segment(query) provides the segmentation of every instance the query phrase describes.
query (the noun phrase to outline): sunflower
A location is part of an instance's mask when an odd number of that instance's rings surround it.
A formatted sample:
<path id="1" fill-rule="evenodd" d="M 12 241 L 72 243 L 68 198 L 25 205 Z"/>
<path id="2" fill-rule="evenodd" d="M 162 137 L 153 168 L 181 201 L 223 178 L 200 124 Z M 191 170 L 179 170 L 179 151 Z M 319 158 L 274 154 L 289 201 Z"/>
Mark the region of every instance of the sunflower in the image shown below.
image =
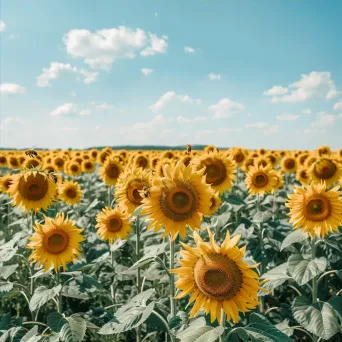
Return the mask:
<path id="1" fill-rule="evenodd" d="M 112 153 L 113 152 L 112 149 L 107 147 L 107 148 L 102 149 L 98 154 L 97 156 L 97 160 L 100 165 L 103 165 L 108 156 L 110 156 Z"/>
<path id="2" fill-rule="evenodd" d="M 65 159 L 64 160 L 61 156 L 57 156 L 52 159 L 52 164 L 56 167 L 57 167 L 58 170 L 61 171 L 63 170 L 66 162 Z"/>
<path id="3" fill-rule="evenodd" d="M 158 231 L 165 226 L 164 237 L 170 233 L 173 241 L 179 233 L 183 239 L 186 234 L 186 227 L 188 226 L 193 230 L 200 227 L 203 215 L 208 215 L 210 212 L 211 201 L 210 200 L 214 193 L 210 185 L 205 182 L 205 168 L 199 171 L 194 171 L 190 165 L 186 167 L 181 161 L 178 161 L 175 167 L 165 165 L 164 170 L 165 178 L 158 177 L 154 178 L 150 192 L 149 198 L 144 198 L 141 213 L 148 216 L 147 220 L 149 224 L 148 228 Z"/>
<path id="4" fill-rule="evenodd" d="M 83 172 L 90 173 L 91 173 L 95 170 L 96 166 L 96 165 L 93 161 L 89 159 L 85 159 L 82 163 L 82 168 Z"/>
<path id="5" fill-rule="evenodd" d="M 267 165 L 271 165 L 273 168 L 273 164 L 264 156 L 266 155 L 262 155 L 255 159 L 254 164 L 254 165 L 266 167 Z"/>
<path id="6" fill-rule="evenodd" d="M 303 184 L 307 184 L 310 183 L 310 176 L 305 167 L 299 167 L 297 170 L 296 174 L 296 178 L 299 182 Z"/>
<path id="7" fill-rule="evenodd" d="M 76 227 L 75 225 L 75 221 L 70 221 L 66 218 L 64 218 L 64 213 L 58 213 L 54 219 L 44 216 L 45 222 L 43 225 L 38 223 L 33 227 L 35 231 L 33 236 L 29 238 L 30 242 L 26 247 L 30 249 L 34 249 L 29 259 L 44 266 L 46 272 L 52 265 L 58 273 L 61 267 L 66 271 L 66 265 L 74 260 L 80 253 L 80 242 L 84 241 L 84 237 L 80 234 L 83 230 Z"/>
<path id="8" fill-rule="evenodd" d="M 244 163 L 246 159 L 246 156 L 243 150 L 239 148 L 240 149 L 235 149 L 231 152 L 231 156 L 235 162 L 238 166 L 242 166 Z"/>
<path id="9" fill-rule="evenodd" d="M 80 174 L 81 172 L 81 167 L 76 160 L 71 160 L 66 164 L 65 168 L 65 172 L 69 175 L 76 176 Z"/>
<path id="10" fill-rule="evenodd" d="M 212 145 L 208 145 L 204 147 L 204 151 L 205 153 L 214 152 L 219 152 L 219 150 L 216 146 Z"/>
<path id="11" fill-rule="evenodd" d="M 106 160 L 103 165 L 99 170 L 99 176 L 102 180 L 103 182 L 109 186 L 115 185 L 120 175 L 123 171 L 122 167 L 117 157 L 109 156 Z"/>
<path id="12" fill-rule="evenodd" d="M 7 157 L 5 155 L 1 154 L 0 155 L 0 167 L 4 167 L 7 166 Z"/>
<path id="13" fill-rule="evenodd" d="M 233 186 L 232 182 L 235 178 L 235 163 L 232 158 L 228 158 L 218 151 L 214 153 L 209 153 L 201 157 L 194 160 L 193 163 L 194 167 L 198 170 L 205 168 L 206 183 L 211 185 L 214 190 L 223 193 L 228 190 Z"/>
<path id="14" fill-rule="evenodd" d="M 22 165 L 24 167 L 22 168 L 33 169 L 38 167 L 42 164 L 41 163 L 38 159 L 34 158 L 26 158 Z"/>
<path id="15" fill-rule="evenodd" d="M 341 167 L 336 160 L 328 157 L 324 157 L 315 161 L 311 166 L 309 170 L 309 174 L 311 177 L 313 182 L 318 183 L 325 180 L 327 187 L 328 187 L 339 181 L 342 175 L 342 171 Z"/>
<path id="16" fill-rule="evenodd" d="M 243 171 L 248 172 L 249 168 L 252 166 L 254 166 L 255 160 L 253 157 L 250 157 L 246 159 L 242 167 L 241 167 Z"/>
<path id="17" fill-rule="evenodd" d="M 210 211 L 210 215 L 213 215 L 218 209 L 222 203 L 222 201 L 219 196 L 219 192 L 217 192 L 210 198 L 211 204 L 211 205 L 209 209 Z"/>
<path id="18" fill-rule="evenodd" d="M 149 187 L 151 186 L 151 172 L 149 172 L 140 168 L 130 168 L 121 174 L 116 184 L 116 190 L 115 194 L 121 207 L 129 212 L 127 213 L 132 213 L 137 207 L 141 205 L 143 198 L 140 194 L 140 191 L 144 189 L 144 186 Z"/>
<path id="19" fill-rule="evenodd" d="M 317 152 L 318 156 L 322 157 L 323 156 L 328 156 L 332 153 L 330 147 L 325 145 L 322 146 L 317 149 Z"/>
<path id="20" fill-rule="evenodd" d="M 338 231 L 342 221 L 342 210 L 341 193 L 338 186 L 328 191 L 327 191 L 325 182 L 318 183 L 320 184 L 311 183 L 311 185 L 303 185 L 303 187 L 295 186 L 294 194 L 288 195 L 289 199 L 286 206 L 290 208 L 289 217 L 290 215 L 290 221 L 294 226 L 295 229 L 300 228 L 312 236 L 321 236 L 323 239 L 326 234 L 334 231 Z"/>
<path id="21" fill-rule="evenodd" d="M 132 161 L 133 163 L 133 167 L 139 167 L 144 169 L 148 169 L 150 166 L 150 161 L 147 155 L 143 154 L 139 154 L 135 155 Z"/>
<path id="22" fill-rule="evenodd" d="M 47 173 L 39 171 L 28 171 L 23 173 L 17 174 L 12 176 L 12 183 L 10 186 L 9 191 L 10 195 L 13 199 L 13 205 L 19 206 L 26 211 L 35 210 L 33 211 L 38 211 L 42 209 L 46 210 L 50 205 L 55 197 L 57 186 Z"/>
<path id="23" fill-rule="evenodd" d="M 263 195 L 264 193 L 273 192 L 275 189 L 277 182 L 277 177 L 275 172 L 270 165 L 265 167 L 259 166 L 250 166 L 245 180 L 249 193 Z"/>
<path id="24" fill-rule="evenodd" d="M 282 188 L 284 184 L 284 180 L 282 172 L 279 170 L 275 171 L 274 171 L 276 178 L 276 183 L 274 187 L 275 190 L 278 190 Z"/>
<path id="25" fill-rule="evenodd" d="M 20 163 L 21 164 L 16 156 L 10 156 L 8 162 L 9 166 L 14 169 L 16 169 L 20 167 Z"/>
<path id="26" fill-rule="evenodd" d="M 290 154 L 288 154 L 282 158 L 281 163 L 281 169 L 282 169 L 284 173 L 292 173 L 296 172 L 298 162 L 297 161 L 295 157 Z"/>
<path id="27" fill-rule="evenodd" d="M 77 204 L 79 203 L 82 197 L 82 191 L 81 191 L 79 183 L 73 181 L 69 181 L 65 180 L 62 184 L 60 184 L 58 188 L 58 192 L 59 198 L 63 200 L 66 204 L 72 205 Z"/>
<path id="28" fill-rule="evenodd" d="M 98 230 L 97 232 L 101 239 L 110 241 L 108 243 L 112 243 L 118 238 L 122 239 L 126 239 L 129 233 L 132 229 L 129 222 L 127 213 L 123 211 L 118 207 L 114 208 L 105 207 L 96 217 L 97 224 L 96 227 Z"/>
<path id="29" fill-rule="evenodd" d="M 12 176 L 9 174 L 5 174 L 4 176 L 0 177 L 0 192 L 7 193 L 9 192 L 9 188 L 12 183 Z"/>
<path id="30" fill-rule="evenodd" d="M 220 321 L 222 309 L 226 314 L 227 320 L 231 320 L 237 324 L 239 320 L 239 311 L 245 313 L 255 308 L 258 304 L 258 291 L 260 287 L 259 277 L 257 273 L 251 269 L 257 267 L 257 265 L 248 265 L 243 260 L 246 247 L 238 248 L 236 245 L 240 239 L 240 235 L 231 238 L 229 232 L 226 233 L 226 237 L 221 246 L 217 245 L 214 239 L 215 235 L 208 230 L 210 243 L 204 242 L 198 234 L 194 231 L 194 239 L 197 247 L 191 247 L 183 243 L 181 243 L 184 248 L 181 252 L 183 259 L 179 260 L 180 267 L 170 271 L 178 275 L 178 280 L 175 284 L 178 289 L 182 291 L 176 298 L 182 298 L 192 293 L 188 304 L 195 302 L 190 313 L 190 318 L 192 318 L 204 307 L 206 314 L 210 313 L 210 317 L 212 324 L 216 319 Z"/>

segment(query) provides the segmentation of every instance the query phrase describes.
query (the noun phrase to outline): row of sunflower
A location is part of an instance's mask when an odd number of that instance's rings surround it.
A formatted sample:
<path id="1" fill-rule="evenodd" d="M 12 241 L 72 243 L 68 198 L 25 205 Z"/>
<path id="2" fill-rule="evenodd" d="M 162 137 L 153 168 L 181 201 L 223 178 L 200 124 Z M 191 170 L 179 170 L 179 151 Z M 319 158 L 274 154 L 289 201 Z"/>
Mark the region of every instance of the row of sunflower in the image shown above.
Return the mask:
<path id="1" fill-rule="evenodd" d="M 272 280 L 274 275 L 267 262 L 270 237 L 266 237 L 276 223 L 282 224 L 278 211 L 289 215 L 291 224 L 303 233 L 286 246 L 306 241 L 311 251 L 311 261 L 303 258 L 305 264 L 295 264 L 301 269 L 317 259 L 317 243 L 333 232 L 338 232 L 342 219 L 342 207 L 340 187 L 342 172 L 342 150 L 333 153 L 326 145 L 314 151 L 268 151 L 264 149 L 249 151 L 240 147 L 221 151 L 214 146 L 207 146 L 204 151 L 117 151 L 110 149 L 82 151 L 38 151 L 37 155 L 29 156 L 20 151 L 2 151 L 0 155 L 1 172 L 0 187 L 2 192 L 10 197 L 12 205 L 31 215 L 33 222 L 27 248 L 33 251 L 27 259 L 48 272 L 54 269 L 57 284 L 61 283 L 61 277 L 82 255 L 81 245 L 86 243 L 91 230 L 95 228 L 99 237 L 111 245 L 108 259 L 115 274 L 115 242 L 136 240 L 133 250 L 138 263 L 136 267 L 135 294 L 144 293 L 141 275 L 146 261 L 141 249 L 143 232 L 154 232 L 162 239 L 169 239 L 168 258 L 161 259 L 157 253 L 152 260 L 160 262 L 169 276 L 170 311 L 163 314 L 154 309 L 149 314 L 161 321 L 171 341 L 193 332 L 192 325 L 173 331 L 173 325 L 183 306 L 183 298 L 189 296 L 190 309 L 183 309 L 198 325 L 198 317 L 210 317 L 210 323 L 205 323 L 204 330 L 220 340 L 255 338 L 249 325 L 244 329 L 233 326 L 241 320 L 241 315 L 257 309 L 261 315 L 273 310 L 271 300 L 265 301 L 270 292 L 274 293 L 281 284 L 275 285 Z M 135 328 L 134 338 L 141 342 L 143 334 L 142 327 L 149 315 L 140 313 L 146 318 L 137 325 L 129 324 L 119 308 L 114 314 L 114 318 L 100 329 L 99 334 L 122 333 Z M 234 232 L 237 221 L 249 223 L 256 233 L 261 249 L 261 257 L 245 258 L 251 253 L 241 243 L 241 235 Z M 325 271 L 320 263 L 305 270 L 307 282 L 300 281 L 301 286 L 311 281 L 311 304 L 317 306 L 318 276 Z M 294 313 L 292 317 L 301 324 L 300 328 L 314 340 L 337 334 L 338 324 L 328 333 L 323 333 Z M 88 205 L 97 204 L 94 219 L 88 231 L 77 224 L 82 217 L 81 207 L 82 201 Z M 88 190 L 93 179 L 99 179 L 106 195 L 100 201 Z M 276 329 L 272 341 L 283 341 L 295 333 Z M 235 218 L 219 228 L 217 223 L 228 211 L 234 212 Z M 291 192 L 286 204 L 290 209 L 289 213 L 275 194 Z M 297 280 L 298 275 L 293 275 L 294 260 L 290 266 L 286 266 L 285 276 Z M 56 294 L 59 314 L 63 314 L 61 288 Z M 109 309 L 116 310 L 115 283 L 110 284 L 113 305 Z M 272 215 L 268 216 L 267 201 L 272 196 Z M 77 220 L 70 220 L 66 215 L 71 207 Z M 253 320 L 259 319 L 259 325 L 266 322 L 256 315 Z M 33 299 L 36 293 L 31 289 L 29 294 Z M 128 298 L 128 302 L 136 303 L 136 299 Z M 196 333 L 193 338 L 185 341 L 196 341 Z M 131 317 L 132 322 L 139 317 Z M 146 309 L 146 303 L 140 305 Z"/>

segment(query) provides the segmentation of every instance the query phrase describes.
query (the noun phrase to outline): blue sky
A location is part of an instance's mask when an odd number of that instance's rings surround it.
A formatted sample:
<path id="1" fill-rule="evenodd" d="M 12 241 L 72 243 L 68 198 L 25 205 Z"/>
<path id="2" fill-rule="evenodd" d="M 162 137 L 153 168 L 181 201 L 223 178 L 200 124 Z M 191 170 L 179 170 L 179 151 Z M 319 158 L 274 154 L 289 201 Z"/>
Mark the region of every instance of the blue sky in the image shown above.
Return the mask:
<path id="1" fill-rule="evenodd" d="M 1 4 L 1 60 L 0 147 L 12 147 L 83 148 L 99 145 L 145 145 L 214 144 L 218 146 L 242 146 L 247 148 L 294 149 L 312 149 L 327 143 L 335 150 L 342 147 L 342 48 L 338 38 L 342 36 L 342 1 L 296 0 L 227 1 L 211 0 L 153 0 L 87 1 L 3 0 Z"/>

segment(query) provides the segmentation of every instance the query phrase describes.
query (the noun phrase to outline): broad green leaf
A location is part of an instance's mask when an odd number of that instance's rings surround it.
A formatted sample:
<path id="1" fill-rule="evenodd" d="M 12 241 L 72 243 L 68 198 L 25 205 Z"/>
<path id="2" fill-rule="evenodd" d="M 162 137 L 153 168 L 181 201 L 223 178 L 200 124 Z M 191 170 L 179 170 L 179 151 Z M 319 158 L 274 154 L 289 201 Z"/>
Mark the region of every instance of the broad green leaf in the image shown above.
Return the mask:
<path id="1" fill-rule="evenodd" d="M 286 237 L 283 241 L 281 245 L 281 251 L 287 247 L 295 243 L 299 243 L 308 239 L 308 234 L 299 229 L 298 229 L 296 230 L 295 230 L 288 235 Z"/>
<path id="2" fill-rule="evenodd" d="M 225 201 L 231 204 L 236 205 L 244 205 L 246 204 L 244 200 L 237 196 L 232 195 L 228 195 L 230 196 L 225 197 Z"/>
<path id="3" fill-rule="evenodd" d="M 331 305 L 325 302 L 317 302 L 311 305 L 311 302 L 307 297 L 303 296 L 298 296 L 294 301 L 292 307 L 293 316 L 297 321 L 300 324 L 309 332 L 318 336 L 325 340 L 329 339 L 333 336 L 338 332 L 340 327 L 337 316 L 334 310 Z"/>
<path id="4" fill-rule="evenodd" d="M 75 286 L 64 285 L 62 289 L 62 295 L 66 297 L 76 298 L 77 299 L 88 300 L 89 298 L 89 297 L 86 293 L 82 293 L 79 289 L 79 286 Z"/>
<path id="5" fill-rule="evenodd" d="M 119 249 L 126 244 L 127 240 L 118 239 L 112 244 L 110 244 L 110 248 L 111 252 L 113 252 Z"/>
<path id="6" fill-rule="evenodd" d="M 261 223 L 266 222 L 272 218 L 273 214 L 271 212 L 267 211 L 263 212 L 259 211 L 253 217 L 253 222 L 257 223 Z"/>
<path id="7" fill-rule="evenodd" d="M 232 330 L 231 330 L 229 334 L 228 341 L 237 342 L 243 341 L 254 342 L 273 342 L 273 340 L 265 336 L 261 333 L 256 332 L 254 331 L 250 331 L 243 327 L 239 327 Z"/>
<path id="8" fill-rule="evenodd" d="M 0 268 L 0 277 L 4 278 L 5 279 L 9 278 L 16 270 L 19 265 L 17 264 L 12 264 L 14 265 L 2 266 Z"/>
<path id="9" fill-rule="evenodd" d="M 22 337 L 21 342 L 26 342 L 31 341 L 29 342 L 38 341 L 40 337 L 40 335 L 38 335 L 38 325 L 35 325 Z"/>
<path id="10" fill-rule="evenodd" d="M 82 341 L 85 335 L 87 326 L 86 322 L 82 317 L 77 314 L 71 316 L 66 318 L 67 322 L 68 321 L 73 338 L 73 341 L 80 342 Z"/>
<path id="11" fill-rule="evenodd" d="M 0 250 L 0 262 L 5 262 L 11 260 L 13 256 L 17 253 L 18 249 L 18 247 L 16 247 L 12 248 L 4 249 Z"/>
<path id="12" fill-rule="evenodd" d="M 293 328 L 289 326 L 289 321 L 290 320 L 286 319 L 284 321 L 279 323 L 275 325 L 276 328 L 284 333 L 289 337 L 293 335 L 294 331 L 294 329 Z"/>
<path id="13" fill-rule="evenodd" d="M 96 197 L 88 206 L 84 212 L 85 213 L 86 213 L 95 208 L 100 202 Z"/>
<path id="14" fill-rule="evenodd" d="M 331 306 L 338 314 L 341 318 L 341 323 L 342 321 L 342 296 L 334 296 L 330 298 L 328 302 Z"/>
<path id="15" fill-rule="evenodd" d="M 313 260 L 307 260 L 303 258 L 300 254 L 295 254 L 290 256 L 288 260 L 288 268 L 290 273 L 296 282 L 301 286 L 305 284 L 312 279 L 323 272 L 324 272 L 328 261 L 324 258 L 317 258 Z"/>
<path id="16" fill-rule="evenodd" d="M 286 280 L 290 279 L 290 276 L 287 275 L 287 270 L 288 266 L 287 263 L 284 263 L 263 274 L 260 278 L 263 279 L 268 280 L 268 281 L 262 284 L 262 287 L 270 291 L 272 291 L 279 286 L 283 284 Z M 259 296 L 265 296 L 269 294 L 269 292 L 259 291 Z"/>
<path id="17" fill-rule="evenodd" d="M 29 306 L 31 311 L 34 311 L 46 303 L 51 299 L 54 297 L 61 291 L 62 287 L 63 286 L 59 285 L 51 289 L 46 288 L 45 286 L 41 286 L 36 289 L 30 301 L 30 302 Z"/>
<path id="18" fill-rule="evenodd" d="M 55 332 L 60 332 L 64 324 L 68 323 L 68 322 L 63 316 L 63 315 L 57 312 L 52 312 L 54 313 L 50 313 L 47 318 L 47 323 L 51 330 Z"/>
<path id="19" fill-rule="evenodd" d="M 217 327 L 207 326 L 205 319 L 202 317 L 191 322 L 188 328 L 176 335 L 177 339 L 181 342 L 213 342 L 217 340 L 224 332 L 224 328 L 219 326 Z"/>
<path id="20" fill-rule="evenodd" d="M 13 287 L 13 283 L 9 282 L 6 282 L 0 281 L 0 293 L 8 292 L 11 291 Z"/>

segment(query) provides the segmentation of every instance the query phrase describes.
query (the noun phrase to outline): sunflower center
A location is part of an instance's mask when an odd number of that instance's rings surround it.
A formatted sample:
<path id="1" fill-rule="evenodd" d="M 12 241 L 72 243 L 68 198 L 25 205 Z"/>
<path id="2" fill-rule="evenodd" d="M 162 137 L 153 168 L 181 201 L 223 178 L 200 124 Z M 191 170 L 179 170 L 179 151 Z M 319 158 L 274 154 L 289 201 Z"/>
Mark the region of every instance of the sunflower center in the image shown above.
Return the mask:
<path id="1" fill-rule="evenodd" d="M 136 164 L 140 167 L 145 168 L 147 166 L 148 162 L 146 158 L 142 156 L 139 156 L 136 161 Z"/>
<path id="2" fill-rule="evenodd" d="M 331 161 L 326 159 L 324 159 L 317 162 L 314 167 L 314 173 L 316 177 L 323 179 L 328 179 L 332 177 L 333 177 L 336 172 L 337 168 L 335 164 Z"/>
<path id="3" fill-rule="evenodd" d="M 67 188 L 66 195 L 67 197 L 73 199 L 77 196 L 76 190 L 73 188 L 69 188 L 68 190 Z"/>
<path id="4" fill-rule="evenodd" d="M 6 158 L 2 156 L 0 158 L 0 163 L 6 163 Z"/>
<path id="5" fill-rule="evenodd" d="M 56 166 L 60 168 L 63 167 L 64 163 L 64 160 L 61 158 L 56 158 L 55 160 L 55 164 L 58 165 Z"/>
<path id="6" fill-rule="evenodd" d="M 136 205 L 140 205 L 143 199 L 138 192 L 143 189 L 143 185 L 142 182 L 138 181 L 134 180 L 136 181 L 132 181 L 128 188 L 127 193 L 127 197 L 129 200 L 131 202 Z"/>
<path id="7" fill-rule="evenodd" d="M 32 159 L 27 162 L 27 167 L 30 168 L 34 168 L 38 166 L 39 164 L 39 163 L 36 159 Z"/>
<path id="8" fill-rule="evenodd" d="M 77 172 L 78 170 L 78 166 L 74 164 L 74 165 L 71 166 L 72 173 L 73 172 Z"/>
<path id="9" fill-rule="evenodd" d="M 179 222 L 191 218 L 194 213 L 197 209 L 198 205 L 198 196 L 196 191 L 191 184 L 179 182 L 170 189 L 164 188 L 160 199 L 160 203 L 161 209 L 166 216 L 175 222 Z"/>
<path id="10" fill-rule="evenodd" d="M 244 159 L 244 154 L 242 152 L 238 152 L 235 154 L 235 158 L 234 158 L 237 163 L 241 163 Z"/>
<path id="11" fill-rule="evenodd" d="M 67 248 L 69 244 L 69 237 L 65 231 L 61 230 L 56 230 L 46 237 L 45 238 L 45 247 L 46 251 L 52 254 L 59 254 L 65 251 Z"/>
<path id="12" fill-rule="evenodd" d="M 34 201 L 38 201 L 43 199 L 46 195 L 48 191 L 48 182 L 47 178 L 43 175 L 39 173 L 37 173 L 35 177 L 32 173 L 25 179 L 24 175 L 20 178 L 19 183 L 18 189 L 23 198 L 27 200 Z"/>
<path id="13" fill-rule="evenodd" d="M 263 172 L 257 172 L 252 178 L 252 182 L 255 187 L 260 188 L 266 186 L 268 182 L 268 176 Z"/>
<path id="14" fill-rule="evenodd" d="M 323 196 L 320 195 L 316 195 L 309 199 L 308 200 L 305 208 L 306 210 L 306 218 L 312 221 L 322 221 L 329 217 L 331 213 L 331 205 L 328 199 Z"/>
<path id="15" fill-rule="evenodd" d="M 117 178 L 119 174 L 119 171 L 117 165 L 112 164 L 114 165 L 109 165 L 109 167 L 107 169 L 107 175 L 111 178 Z"/>
<path id="16" fill-rule="evenodd" d="M 12 158 L 10 161 L 11 165 L 14 166 L 18 166 L 18 164 L 19 164 L 17 159 L 16 158 Z"/>
<path id="17" fill-rule="evenodd" d="M 120 219 L 116 217 L 113 217 L 108 220 L 108 231 L 114 233 L 120 231 L 122 227 L 122 223 L 121 219 Z"/>
<path id="18" fill-rule="evenodd" d="M 301 178 L 306 179 L 308 179 L 308 176 L 306 171 L 304 170 L 303 169 L 300 173 Z"/>
<path id="19" fill-rule="evenodd" d="M 226 169 L 221 161 L 215 161 L 215 162 L 206 166 L 206 182 L 211 184 L 215 186 L 221 184 L 226 178 Z"/>
<path id="20" fill-rule="evenodd" d="M 92 163 L 90 162 L 86 162 L 85 165 L 86 170 L 87 169 L 91 169 L 92 167 Z"/>
<path id="21" fill-rule="evenodd" d="M 289 158 L 290 159 L 287 159 L 284 163 L 285 168 L 288 169 L 293 169 L 295 166 L 295 162 L 294 160 Z"/>
<path id="22" fill-rule="evenodd" d="M 194 274 L 195 282 L 200 291 L 210 298 L 218 300 L 228 300 L 236 295 L 240 289 L 242 284 L 242 274 L 235 262 L 224 255 L 218 254 L 210 254 L 208 255 L 203 255 L 197 262 L 194 269 Z"/>

